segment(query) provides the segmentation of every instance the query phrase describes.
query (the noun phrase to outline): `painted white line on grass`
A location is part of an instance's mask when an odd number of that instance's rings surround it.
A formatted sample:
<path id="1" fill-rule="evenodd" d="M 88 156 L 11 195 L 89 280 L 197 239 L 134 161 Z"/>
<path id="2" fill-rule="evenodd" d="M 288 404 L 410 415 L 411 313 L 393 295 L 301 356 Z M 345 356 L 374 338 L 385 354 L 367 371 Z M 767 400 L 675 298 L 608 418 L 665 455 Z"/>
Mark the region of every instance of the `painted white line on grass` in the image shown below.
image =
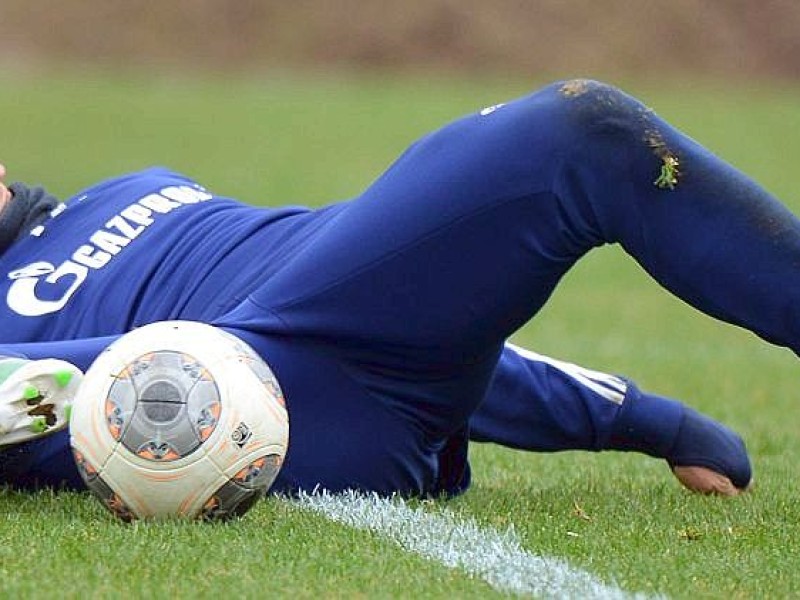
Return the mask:
<path id="1" fill-rule="evenodd" d="M 452 512 L 428 513 L 421 508 L 412 509 L 400 498 L 389 499 L 352 492 L 334 495 L 323 493 L 302 496 L 294 502 L 300 506 L 322 514 L 332 520 L 355 528 L 370 530 L 398 544 L 405 550 L 484 579 L 488 584 L 499 591 L 520 594 L 528 594 L 543 598 L 616 599 L 647 598 L 643 595 L 627 593 L 616 586 L 604 583 L 587 572 L 572 567 L 563 560 L 538 556 L 525 551 L 512 528 L 503 533 L 493 529 L 480 527 L 473 519 L 459 520 Z"/>

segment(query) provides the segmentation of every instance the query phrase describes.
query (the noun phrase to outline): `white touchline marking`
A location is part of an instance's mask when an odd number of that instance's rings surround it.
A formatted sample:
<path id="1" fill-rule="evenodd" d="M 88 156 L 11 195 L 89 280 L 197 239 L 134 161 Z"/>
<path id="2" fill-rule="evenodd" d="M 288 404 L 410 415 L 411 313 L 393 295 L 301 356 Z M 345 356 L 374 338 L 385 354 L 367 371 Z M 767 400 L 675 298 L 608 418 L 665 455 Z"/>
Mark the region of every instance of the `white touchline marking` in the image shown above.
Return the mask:
<path id="1" fill-rule="evenodd" d="M 534 555 L 524 550 L 512 527 L 504 533 L 490 528 L 481 527 L 473 519 L 459 519 L 449 510 L 433 514 L 420 508 L 412 509 L 400 498 L 390 499 L 353 492 L 333 495 L 323 492 L 311 495 L 303 494 L 293 502 L 303 508 L 312 510 L 340 523 L 359 529 L 370 530 L 396 543 L 405 550 L 484 579 L 490 586 L 502 592 L 531 595 L 542 598 L 609 599 L 635 599 L 653 598 L 642 594 L 631 594 L 614 585 L 605 583 L 586 572 L 572 567 L 563 560 Z"/>

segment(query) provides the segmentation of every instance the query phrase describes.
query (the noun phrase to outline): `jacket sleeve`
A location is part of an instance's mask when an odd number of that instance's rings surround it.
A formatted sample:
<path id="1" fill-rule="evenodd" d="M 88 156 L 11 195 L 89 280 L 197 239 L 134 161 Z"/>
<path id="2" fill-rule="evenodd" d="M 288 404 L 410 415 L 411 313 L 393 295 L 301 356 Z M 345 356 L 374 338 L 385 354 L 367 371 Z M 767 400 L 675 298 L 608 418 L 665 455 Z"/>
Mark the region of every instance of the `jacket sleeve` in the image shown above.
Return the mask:
<path id="1" fill-rule="evenodd" d="M 652 456 L 666 457 L 674 445 L 684 410 L 680 402 L 642 392 L 629 380 L 547 357 L 506 343 L 484 402 L 470 419 L 470 438 L 475 441 L 496 443 L 514 448 L 542 452 L 568 450 L 623 450 L 643 452 Z"/>
<path id="2" fill-rule="evenodd" d="M 46 358 L 55 358 L 68 361 L 85 371 L 100 353 L 120 336 L 108 336 L 104 337 L 77 339 L 73 340 L 8 344 L 0 344 L 0 356 L 22 356 L 34 360 Z"/>

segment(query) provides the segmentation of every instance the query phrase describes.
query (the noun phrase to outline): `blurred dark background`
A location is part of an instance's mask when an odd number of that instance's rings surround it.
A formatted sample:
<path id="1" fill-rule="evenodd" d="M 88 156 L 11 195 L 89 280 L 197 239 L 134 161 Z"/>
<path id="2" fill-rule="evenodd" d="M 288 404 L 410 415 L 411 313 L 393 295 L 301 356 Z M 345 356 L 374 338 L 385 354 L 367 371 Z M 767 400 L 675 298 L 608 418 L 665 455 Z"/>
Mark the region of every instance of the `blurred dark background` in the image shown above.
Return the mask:
<path id="1" fill-rule="evenodd" d="M 523 74 L 539 78 L 568 74 L 658 78 L 695 74 L 720 79 L 800 79 L 800 2 L 796 0 L 640 0 L 405 0 L 398 2 L 359 0 L 112 0 L 62 0 L 53 3 L 34 0 L 0 0 L 0 66 L 20 67 L 88 62 L 110 67 L 235 71 L 287 68 L 426 71 L 438 72 Z"/>

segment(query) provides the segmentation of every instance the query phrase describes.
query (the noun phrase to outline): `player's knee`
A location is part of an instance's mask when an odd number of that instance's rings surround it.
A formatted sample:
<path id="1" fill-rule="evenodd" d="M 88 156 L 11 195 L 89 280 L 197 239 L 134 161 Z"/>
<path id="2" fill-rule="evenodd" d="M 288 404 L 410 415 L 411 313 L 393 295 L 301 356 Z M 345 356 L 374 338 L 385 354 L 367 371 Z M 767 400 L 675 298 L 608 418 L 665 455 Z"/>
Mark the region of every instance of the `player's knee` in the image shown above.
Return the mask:
<path id="1" fill-rule="evenodd" d="M 605 136 L 614 135 L 625 137 L 632 135 L 640 137 L 651 111 L 636 99 L 612 85 L 598 81 L 586 79 L 574 79 L 565 81 L 559 81 L 549 85 L 544 90 L 554 111 L 558 114 L 574 136 L 591 135 L 601 133 Z"/>

